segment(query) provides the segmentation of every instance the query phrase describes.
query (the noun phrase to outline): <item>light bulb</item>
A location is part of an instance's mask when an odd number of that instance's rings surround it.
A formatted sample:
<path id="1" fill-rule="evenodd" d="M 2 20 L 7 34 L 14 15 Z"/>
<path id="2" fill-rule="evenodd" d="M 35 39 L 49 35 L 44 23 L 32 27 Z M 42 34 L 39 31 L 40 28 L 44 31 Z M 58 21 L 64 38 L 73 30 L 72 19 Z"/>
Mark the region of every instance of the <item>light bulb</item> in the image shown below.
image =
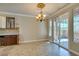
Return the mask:
<path id="1" fill-rule="evenodd" d="M 38 14 L 38 17 L 41 17 L 41 14 Z"/>
<path id="2" fill-rule="evenodd" d="M 36 19 L 39 19 L 38 15 L 37 17 L 36 15 Z"/>
<path id="3" fill-rule="evenodd" d="M 46 15 L 43 15 L 43 17 L 46 17 Z"/>

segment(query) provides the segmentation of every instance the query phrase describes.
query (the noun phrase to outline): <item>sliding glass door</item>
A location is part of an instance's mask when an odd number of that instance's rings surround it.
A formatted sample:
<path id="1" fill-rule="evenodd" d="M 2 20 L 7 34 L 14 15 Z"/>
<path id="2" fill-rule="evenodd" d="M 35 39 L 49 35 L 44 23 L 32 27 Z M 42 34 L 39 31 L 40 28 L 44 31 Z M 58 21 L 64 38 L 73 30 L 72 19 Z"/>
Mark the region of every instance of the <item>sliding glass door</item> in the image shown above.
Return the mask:
<path id="1" fill-rule="evenodd" d="M 57 18 L 54 22 L 54 42 L 62 46 L 67 48 L 68 46 L 68 18 L 64 16 L 67 16 L 65 15 L 63 16 L 61 16 Z"/>
<path id="2" fill-rule="evenodd" d="M 59 44 L 60 40 L 59 42 L 60 30 L 60 25 L 59 20 L 56 19 L 54 22 L 54 42 L 58 44 Z"/>
<path id="3" fill-rule="evenodd" d="M 67 18 L 63 18 L 62 20 L 61 18 L 60 25 L 60 37 L 59 35 L 60 39 L 59 37 L 60 41 L 60 45 L 66 47 L 67 49 L 68 45 L 68 19 Z"/>

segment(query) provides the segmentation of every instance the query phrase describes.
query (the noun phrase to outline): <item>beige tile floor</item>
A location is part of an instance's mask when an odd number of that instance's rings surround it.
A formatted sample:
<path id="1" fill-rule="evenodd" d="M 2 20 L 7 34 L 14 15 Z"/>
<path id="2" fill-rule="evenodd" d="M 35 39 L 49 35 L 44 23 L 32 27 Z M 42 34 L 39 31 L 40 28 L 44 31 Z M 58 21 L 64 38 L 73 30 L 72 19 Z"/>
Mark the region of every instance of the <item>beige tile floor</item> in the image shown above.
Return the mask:
<path id="1" fill-rule="evenodd" d="M 27 43 L 16 45 L 8 46 L 0 47 L 0 56 L 72 56 L 76 54 L 73 54 L 56 45 L 52 43 L 46 42 L 34 42 L 32 43 Z"/>

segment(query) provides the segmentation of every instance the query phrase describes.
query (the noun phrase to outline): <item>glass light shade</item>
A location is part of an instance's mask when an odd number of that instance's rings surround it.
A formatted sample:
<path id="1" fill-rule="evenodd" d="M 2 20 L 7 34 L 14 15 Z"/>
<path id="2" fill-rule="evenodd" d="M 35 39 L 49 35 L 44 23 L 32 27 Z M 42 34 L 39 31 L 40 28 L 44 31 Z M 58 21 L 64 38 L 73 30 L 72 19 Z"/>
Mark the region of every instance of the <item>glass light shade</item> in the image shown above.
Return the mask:
<path id="1" fill-rule="evenodd" d="M 38 15 L 37 17 L 36 15 L 36 19 L 39 19 Z"/>
<path id="2" fill-rule="evenodd" d="M 41 17 L 41 14 L 38 14 L 38 17 Z"/>
<path id="3" fill-rule="evenodd" d="M 46 17 L 46 15 L 43 15 L 43 17 Z"/>
<path id="4" fill-rule="evenodd" d="M 46 15 L 40 14 L 39 13 L 36 17 L 36 19 L 40 19 L 38 20 L 43 19 L 41 20 L 45 19 Z"/>

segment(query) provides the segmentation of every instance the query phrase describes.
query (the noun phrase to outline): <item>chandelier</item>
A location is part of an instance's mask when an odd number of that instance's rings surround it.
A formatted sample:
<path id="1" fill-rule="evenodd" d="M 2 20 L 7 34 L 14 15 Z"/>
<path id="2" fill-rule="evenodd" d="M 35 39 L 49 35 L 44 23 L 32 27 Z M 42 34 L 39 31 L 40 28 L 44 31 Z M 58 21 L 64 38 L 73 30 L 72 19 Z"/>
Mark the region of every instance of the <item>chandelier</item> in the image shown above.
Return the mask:
<path id="1" fill-rule="evenodd" d="M 45 6 L 45 4 L 43 3 L 38 3 L 37 6 L 40 10 L 40 13 L 36 16 L 36 20 L 41 22 L 45 20 L 46 16 L 47 15 L 44 15 L 42 10 Z"/>

